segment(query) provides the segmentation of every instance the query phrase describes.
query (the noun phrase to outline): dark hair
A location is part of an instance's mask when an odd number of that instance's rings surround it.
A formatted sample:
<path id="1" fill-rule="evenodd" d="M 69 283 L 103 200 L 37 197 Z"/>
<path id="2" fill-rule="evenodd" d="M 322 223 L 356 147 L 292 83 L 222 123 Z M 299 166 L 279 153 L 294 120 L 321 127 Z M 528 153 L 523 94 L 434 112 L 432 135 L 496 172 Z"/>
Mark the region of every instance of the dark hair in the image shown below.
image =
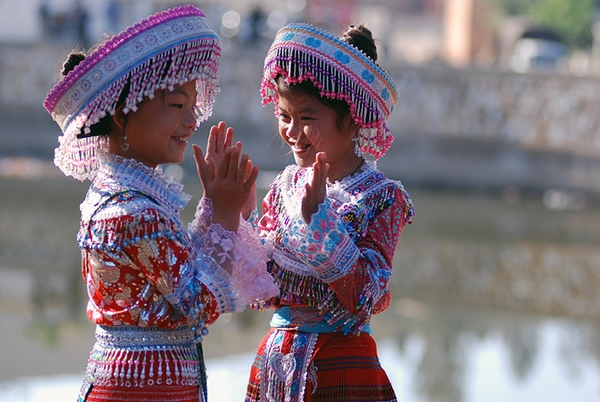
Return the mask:
<path id="1" fill-rule="evenodd" d="M 67 59 L 63 64 L 61 73 L 64 77 L 79 64 L 79 63 L 85 59 L 86 55 L 81 51 L 73 51 L 73 52 L 69 54 Z"/>
<path id="2" fill-rule="evenodd" d="M 86 133 L 82 130 L 77 136 L 78 138 L 82 138 L 94 136 L 107 136 L 111 134 L 112 115 L 108 114 L 90 127 L 90 132 Z M 83 51 L 73 50 L 68 56 L 62 67 L 61 74 L 65 76 L 87 57 Z M 118 106 L 124 103 L 128 93 L 129 93 L 129 83 L 124 88 L 120 95 L 117 105 Z"/>
<path id="3" fill-rule="evenodd" d="M 321 96 L 320 91 L 311 81 L 304 81 L 293 85 L 286 84 L 284 79 L 280 76 L 277 80 L 277 90 L 279 94 L 283 96 L 292 92 L 315 97 L 323 104 L 332 108 L 337 113 L 337 127 L 341 128 L 343 118 L 351 112 L 349 106 L 346 101 L 339 99 L 332 99 Z M 350 25 L 340 37 L 341 40 L 353 46 L 375 61 L 377 60 L 377 49 L 371 31 L 361 24 L 359 25 Z"/>
<path id="4" fill-rule="evenodd" d="M 376 46 L 371 31 L 362 24 L 357 25 L 350 25 L 344 33 L 340 37 L 341 40 L 346 42 L 363 52 L 374 61 L 377 61 L 378 55 Z"/>

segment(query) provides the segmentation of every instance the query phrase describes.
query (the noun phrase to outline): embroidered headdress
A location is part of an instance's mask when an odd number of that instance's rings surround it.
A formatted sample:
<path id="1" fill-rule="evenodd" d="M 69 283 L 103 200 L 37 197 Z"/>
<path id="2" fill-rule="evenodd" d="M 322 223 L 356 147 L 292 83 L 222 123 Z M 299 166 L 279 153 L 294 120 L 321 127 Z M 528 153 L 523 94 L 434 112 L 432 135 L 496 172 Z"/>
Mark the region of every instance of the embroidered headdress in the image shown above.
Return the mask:
<path id="1" fill-rule="evenodd" d="M 358 141 L 362 152 L 371 154 L 377 159 L 384 155 L 391 145 L 393 138 L 387 125 L 387 119 L 397 103 L 398 91 L 390 76 L 377 64 L 360 50 L 328 32 L 304 23 L 292 23 L 279 30 L 265 60 L 261 89 L 263 106 L 271 102 L 276 104 L 278 100 L 276 79 L 280 76 L 285 78 L 287 84 L 293 84 L 309 80 L 320 90 L 321 96 L 333 99 L 343 99 L 348 103 L 352 117 L 361 127 L 358 132 Z"/>
<path id="2" fill-rule="evenodd" d="M 183 6 L 157 13 L 116 35 L 87 56 L 54 87 L 44 101 L 44 106 L 58 124 L 63 132 L 56 150 L 54 162 L 66 174 L 81 180 L 93 177 L 97 169 L 99 155 L 108 150 L 108 140 L 106 136 L 96 136 L 90 133 L 90 128 L 108 114 L 114 114 L 121 95 L 127 92 L 123 112 L 136 111 L 138 103 L 146 97 L 152 97 L 156 90 L 165 89 L 196 80 L 197 94 L 196 108 L 198 123 L 206 120 L 212 113 L 215 96 L 218 91 L 218 68 L 221 51 L 220 42 L 201 10 L 193 6 Z"/>

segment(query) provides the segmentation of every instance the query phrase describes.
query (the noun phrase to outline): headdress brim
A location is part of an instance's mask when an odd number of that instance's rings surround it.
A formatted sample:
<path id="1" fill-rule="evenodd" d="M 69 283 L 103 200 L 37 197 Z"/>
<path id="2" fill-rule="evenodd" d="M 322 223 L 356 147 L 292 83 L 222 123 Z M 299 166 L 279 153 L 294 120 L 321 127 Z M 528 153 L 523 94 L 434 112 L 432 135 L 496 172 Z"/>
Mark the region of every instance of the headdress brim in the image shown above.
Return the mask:
<path id="1" fill-rule="evenodd" d="M 261 89 L 263 104 L 277 103 L 277 77 L 283 77 L 289 85 L 309 80 L 320 90 L 320 95 L 332 99 L 343 99 L 348 103 L 352 117 L 360 126 L 358 138 L 362 152 L 371 154 L 376 158 L 383 156 L 391 145 L 393 138 L 387 125 L 387 119 L 397 103 L 398 91 L 392 79 L 380 66 L 358 49 L 328 32 L 304 23 L 292 23 L 279 30 L 265 60 Z"/>
<path id="2" fill-rule="evenodd" d="M 55 164 L 66 174 L 82 180 L 92 177 L 97 168 L 98 154 L 107 150 L 108 143 L 104 137 L 76 138 L 82 131 L 87 135 L 90 127 L 108 114 L 114 115 L 120 96 L 127 85 L 128 92 L 123 109 L 125 113 L 136 110 L 139 102 L 161 89 L 169 89 L 193 80 L 197 80 L 197 100 L 196 107 L 199 124 L 211 115 L 215 97 L 218 92 L 218 69 L 221 50 L 218 36 L 211 28 L 204 14 L 195 6 L 183 6 L 160 12 L 132 26 L 109 40 L 89 55 L 62 79 L 51 91 L 44 102 L 44 106 L 63 131 L 63 135 L 55 152 Z"/>

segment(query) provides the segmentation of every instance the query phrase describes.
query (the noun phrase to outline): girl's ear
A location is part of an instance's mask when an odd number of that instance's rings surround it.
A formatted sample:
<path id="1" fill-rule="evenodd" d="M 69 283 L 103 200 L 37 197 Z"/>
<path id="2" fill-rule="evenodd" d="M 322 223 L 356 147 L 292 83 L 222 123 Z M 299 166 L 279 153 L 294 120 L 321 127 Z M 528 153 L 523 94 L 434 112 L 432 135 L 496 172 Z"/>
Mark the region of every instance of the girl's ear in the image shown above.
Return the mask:
<path id="1" fill-rule="evenodd" d="M 349 113 L 344 116 L 343 121 L 344 127 L 346 128 L 347 132 L 351 134 L 353 138 L 354 136 L 359 128 L 360 128 L 359 124 L 355 122 L 350 113 Z"/>
<path id="2" fill-rule="evenodd" d="M 124 107 L 124 103 L 123 105 L 118 106 L 112 118 L 113 123 L 119 131 L 119 132 L 123 132 L 126 126 L 127 122 L 127 117 L 123 111 Z"/>

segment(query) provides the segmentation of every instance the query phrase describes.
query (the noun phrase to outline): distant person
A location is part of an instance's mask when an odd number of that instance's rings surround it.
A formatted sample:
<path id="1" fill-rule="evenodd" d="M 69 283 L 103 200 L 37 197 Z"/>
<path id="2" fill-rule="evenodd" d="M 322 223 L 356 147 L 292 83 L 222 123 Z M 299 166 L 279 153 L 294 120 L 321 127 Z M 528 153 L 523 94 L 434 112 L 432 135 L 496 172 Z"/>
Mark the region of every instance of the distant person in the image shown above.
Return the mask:
<path id="1" fill-rule="evenodd" d="M 38 14 L 42 23 L 43 36 L 54 36 L 55 32 L 53 32 L 54 28 L 53 19 L 54 17 L 49 4 L 47 1 L 43 1 L 40 5 L 38 10 Z"/>
<path id="2" fill-rule="evenodd" d="M 117 32 L 121 24 L 121 15 L 123 11 L 121 5 L 121 3 L 117 0 L 111 0 L 106 7 L 106 17 L 108 21 L 108 25 L 109 29 L 113 32 Z"/>
<path id="3" fill-rule="evenodd" d="M 111 0 L 108 4 L 106 10 L 106 14 L 108 22 L 109 28 L 112 32 L 118 32 L 120 25 L 120 20 L 122 12 L 122 8 L 121 3 L 117 0 Z"/>
<path id="4" fill-rule="evenodd" d="M 278 32 L 265 60 L 261 91 L 263 103 L 274 103 L 280 136 L 293 153 L 296 164 L 288 166 L 274 179 L 264 200 L 258 230 L 269 252 L 268 270 L 279 287 L 279 296 L 255 307 L 276 309 L 270 324 L 271 328 L 259 346 L 250 374 L 245 401 L 396 401 L 395 392 L 379 361 L 375 342 L 371 335 L 370 317 L 387 309 L 391 299 L 388 285 L 392 271 L 394 252 L 403 229 L 414 215 L 413 204 L 401 183 L 390 179 L 377 169 L 374 161 L 367 161 L 364 156 L 369 154 L 378 159 L 386 153 L 393 140 L 386 122 L 397 101 L 397 89 L 389 75 L 376 64 L 377 50 L 370 31 L 363 26 L 350 26 L 340 38 L 307 24 L 289 24 Z"/>
<path id="5" fill-rule="evenodd" d="M 240 214 L 253 190 L 258 170 L 241 150 L 241 144 L 232 145 L 232 132 L 224 123 L 211 127 L 206 159 L 198 146 L 193 147 L 204 192 L 193 221 L 187 229 L 180 220 L 180 213 L 191 197 L 183 192 L 182 184 L 164 174 L 160 165 L 181 162 L 188 142 L 196 128 L 211 115 L 218 87 L 219 39 L 200 10 L 191 5 L 161 12 L 118 34 L 89 54 L 72 53 L 64 65 L 62 79 L 47 96 L 44 105 L 63 131 L 54 161 L 64 174 L 80 180 L 90 179 L 91 185 L 81 207 L 81 226 L 77 237 L 82 256 L 82 273 L 89 299 L 87 307 L 88 318 L 96 324 L 96 344 L 91 352 L 79 401 L 205 401 L 207 396 L 205 371 L 201 343 L 207 329 L 221 314 L 243 310 L 246 305 L 279 294 L 265 268 L 266 257 L 254 229 Z"/>
<path id="6" fill-rule="evenodd" d="M 250 32 L 249 39 L 251 43 L 256 43 L 260 41 L 263 35 L 263 32 L 266 21 L 265 15 L 261 7 L 257 5 L 252 11 L 249 16 Z"/>
<path id="7" fill-rule="evenodd" d="M 88 13 L 81 3 L 82 2 L 78 1 L 75 6 L 71 13 L 71 18 L 75 31 L 76 37 L 78 42 L 86 48 L 89 46 L 88 37 L 88 27 L 89 17 Z"/>

